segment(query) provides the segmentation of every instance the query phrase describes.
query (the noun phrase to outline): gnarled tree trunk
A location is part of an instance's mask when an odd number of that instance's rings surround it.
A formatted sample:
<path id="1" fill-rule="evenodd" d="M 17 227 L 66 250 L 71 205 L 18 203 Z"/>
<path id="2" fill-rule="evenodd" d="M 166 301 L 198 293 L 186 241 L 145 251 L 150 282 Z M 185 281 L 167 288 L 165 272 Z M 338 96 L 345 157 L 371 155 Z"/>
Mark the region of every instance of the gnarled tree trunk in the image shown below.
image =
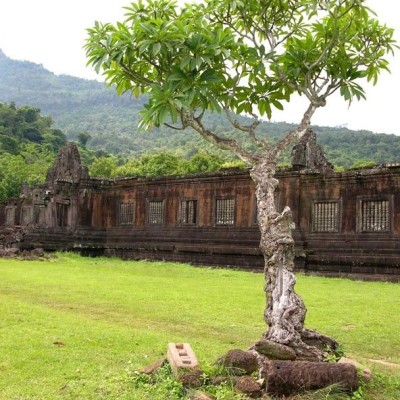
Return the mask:
<path id="1" fill-rule="evenodd" d="M 264 256 L 265 262 L 264 270 L 266 282 L 265 290 L 267 298 L 267 302 L 264 317 L 269 329 L 264 333 L 264 339 L 289 346 L 294 350 L 298 359 L 322 361 L 324 357 L 324 347 L 328 346 L 332 348 L 336 347 L 337 343 L 331 339 L 317 333 L 303 328 L 306 314 L 306 308 L 303 301 L 294 291 L 296 280 L 293 272 L 295 252 L 294 247 L 294 240 L 292 236 L 292 217 L 291 210 L 287 206 L 280 214 L 276 208 L 274 197 L 275 190 L 279 181 L 274 177 L 276 169 L 275 162 L 266 157 L 252 167 L 251 176 L 256 184 L 257 212 L 259 226 L 261 233 L 260 248 Z"/>

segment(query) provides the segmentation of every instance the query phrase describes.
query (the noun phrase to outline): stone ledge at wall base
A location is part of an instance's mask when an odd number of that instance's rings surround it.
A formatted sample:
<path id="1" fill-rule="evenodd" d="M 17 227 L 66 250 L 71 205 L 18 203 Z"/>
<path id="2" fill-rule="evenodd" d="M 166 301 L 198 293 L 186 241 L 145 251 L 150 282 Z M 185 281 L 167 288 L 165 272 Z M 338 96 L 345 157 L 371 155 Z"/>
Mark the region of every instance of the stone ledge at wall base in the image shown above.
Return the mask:
<path id="1" fill-rule="evenodd" d="M 3 258 L 16 258 L 19 253 L 19 249 L 14 247 L 12 248 L 0 248 L 0 257 Z"/>
<path id="2" fill-rule="evenodd" d="M 152 241 L 143 242 L 137 237 L 132 243 L 118 242 L 111 244 L 107 242 L 107 236 L 105 230 L 88 232 L 89 230 L 67 233 L 60 230 L 54 230 L 38 229 L 27 233 L 17 242 L 8 234 L 7 245 L 1 242 L 3 228 L 0 233 L 0 249 L 10 246 L 10 242 L 21 250 L 31 250 L 36 247 L 43 248 L 46 252 L 63 251 L 73 251 L 85 256 L 108 256 L 134 260 L 160 260 L 189 263 L 193 265 L 202 265 L 208 267 L 234 268 L 254 272 L 263 272 L 263 259 L 258 249 L 246 249 L 240 255 L 240 249 L 236 246 L 236 254 L 228 253 L 232 246 L 208 247 L 190 244 L 184 245 L 172 241 L 168 242 Z M 302 254 L 295 259 L 295 272 L 315 276 L 335 277 L 373 281 L 400 282 L 400 267 L 392 262 L 391 266 L 376 265 L 361 263 L 357 261 L 344 263 L 340 263 L 321 261 L 317 262 L 314 256 Z"/>
<path id="3" fill-rule="evenodd" d="M 371 281 L 390 282 L 396 283 L 400 282 L 400 265 L 396 265 L 393 261 L 390 265 L 378 265 L 370 263 L 363 263 L 358 260 L 359 257 L 356 257 L 354 262 L 347 261 L 347 263 L 332 262 L 332 263 L 311 260 L 307 265 L 304 261 L 300 264 L 295 263 L 295 271 L 305 275 L 352 279 L 357 280 Z M 394 261 L 399 262 L 398 257 L 395 257 Z"/>
<path id="4" fill-rule="evenodd" d="M 24 260 L 46 260 L 53 259 L 55 256 L 53 252 L 45 252 L 43 248 L 34 248 L 30 250 L 21 250 L 15 246 L 11 248 L 3 249 L 0 248 L 0 258 Z"/>
<path id="5" fill-rule="evenodd" d="M 21 242 L 23 242 L 25 235 L 29 232 L 29 228 L 22 226 L 17 226 L 13 225 L 15 226 L 0 227 L 0 249 L 18 249 Z"/>

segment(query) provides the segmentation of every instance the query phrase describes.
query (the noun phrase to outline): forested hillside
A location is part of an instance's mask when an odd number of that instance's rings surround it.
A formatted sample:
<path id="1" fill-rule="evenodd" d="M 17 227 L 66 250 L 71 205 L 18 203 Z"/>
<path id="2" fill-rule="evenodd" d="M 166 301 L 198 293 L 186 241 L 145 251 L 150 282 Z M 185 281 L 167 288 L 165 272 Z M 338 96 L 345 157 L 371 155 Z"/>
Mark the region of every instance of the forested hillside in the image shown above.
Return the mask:
<path id="1" fill-rule="evenodd" d="M 138 113 L 144 102 L 143 98 L 134 98 L 128 95 L 117 96 L 113 88 L 108 88 L 101 82 L 62 75 L 58 76 L 46 70 L 40 65 L 29 62 L 12 60 L 0 50 L 0 103 L 15 103 L 17 107 L 25 105 L 40 109 L 43 116 L 49 116 L 54 122 L 54 128 L 63 131 L 68 139 L 76 141 L 85 137 L 88 149 L 128 157 L 138 157 L 144 154 L 165 153 L 172 153 L 182 158 L 189 158 L 198 152 L 204 150 L 215 152 L 199 135 L 188 131 L 178 131 L 165 127 L 148 132 L 138 132 Z M 352 131 L 348 129 L 313 126 L 319 142 L 324 148 L 329 160 L 336 166 L 350 167 L 356 163 L 369 161 L 377 163 L 395 162 L 400 160 L 400 136 L 373 133 L 368 131 Z M 291 128 L 290 124 L 265 122 L 261 128 L 259 134 L 273 140 L 277 140 L 281 133 Z M 209 115 L 208 121 L 212 128 L 229 136 L 232 128 L 221 115 Z M 220 155 L 225 156 L 220 152 L 216 152 Z"/>
<path id="2" fill-rule="evenodd" d="M 38 108 L 27 106 L 18 107 L 13 103 L 0 103 L 0 201 L 19 196 L 23 184 L 33 185 L 44 182 L 47 172 L 54 160 L 57 152 L 66 142 L 66 138 L 63 132 L 57 128 L 53 128 L 53 122 L 51 118 L 42 116 Z M 200 151 L 193 153 L 191 157 L 185 158 L 171 152 L 159 152 L 149 155 L 143 155 L 139 157 L 125 157 L 105 154 L 104 151 L 95 152 L 86 148 L 85 144 L 91 135 L 79 133 L 78 138 L 82 162 L 88 167 L 91 176 L 110 178 L 129 176 L 136 176 L 186 175 L 192 173 L 216 171 L 226 167 L 244 167 L 244 165 L 237 162 L 229 162 L 219 155 Z"/>
<path id="3" fill-rule="evenodd" d="M 61 130 L 52 128 L 52 118 L 40 116 L 40 111 L 36 108 L 25 106 L 17 108 L 14 103 L 8 104 L 0 104 L 0 161 L 1 165 L 0 174 L 0 200 L 12 197 L 19 195 L 23 183 L 33 184 L 42 182 L 48 169 L 54 158 L 56 153 L 66 142 L 66 138 Z"/>

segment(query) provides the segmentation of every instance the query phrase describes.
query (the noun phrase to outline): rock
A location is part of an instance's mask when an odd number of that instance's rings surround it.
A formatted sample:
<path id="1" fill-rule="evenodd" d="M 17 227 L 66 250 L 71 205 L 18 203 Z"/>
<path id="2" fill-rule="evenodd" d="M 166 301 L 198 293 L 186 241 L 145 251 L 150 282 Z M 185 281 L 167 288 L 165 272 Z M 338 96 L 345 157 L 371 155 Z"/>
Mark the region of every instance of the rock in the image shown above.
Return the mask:
<path id="1" fill-rule="evenodd" d="M 196 391 L 190 398 L 190 400 L 215 400 L 215 397 L 211 395 L 204 392 L 198 391 Z"/>
<path id="2" fill-rule="evenodd" d="M 15 258 L 19 253 L 19 249 L 15 247 L 10 247 L 12 248 L 1 249 L 0 252 L 0 257 L 7 258 Z"/>
<path id="3" fill-rule="evenodd" d="M 221 365 L 227 369 L 232 374 L 237 376 L 244 375 L 249 375 L 258 370 L 258 364 L 256 356 L 249 352 L 238 349 L 234 349 L 229 351 L 226 355 L 217 360 L 217 364 Z"/>
<path id="4" fill-rule="evenodd" d="M 312 347 L 315 347 L 324 353 L 328 355 L 338 348 L 339 344 L 333 339 L 327 336 L 315 331 L 308 329 L 304 329 L 301 333 L 301 338 L 303 342 Z M 298 354 L 297 360 L 301 361 L 299 360 L 302 358 Z M 316 360 L 307 360 L 303 358 L 304 361 L 318 361 Z"/>
<path id="5" fill-rule="evenodd" d="M 201 377 L 203 373 L 200 369 L 194 369 L 196 370 L 192 370 L 189 372 L 181 372 L 177 378 L 182 384 L 184 387 L 189 388 L 198 388 L 202 386 L 203 384 Z"/>
<path id="6" fill-rule="evenodd" d="M 42 257 L 46 254 L 45 253 L 43 248 L 34 248 L 31 252 L 32 255 L 38 257 Z"/>
<path id="7" fill-rule="evenodd" d="M 262 394 L 261 387 L 257 381 L 253 378 L 249 376 L 241 376 L 237 381 L 235 385 L 235 390 L 244 394 L 251 398 L 257 398 L 261 397 Z"/>
<path id="8" fill-rule="evenodd" d="M 264 339 L 262 339 L 253 346 L 257 352 L 266 356 L 270 359 L 277 360 L 296 360 L 296 355 L 295 351 L 291 348 L 285 345 L 279 343 Z"/>
<path id="9" fill-rule="evenodd" d="M 166 358 L 164 358 L 156 361 L 140 370 L 140 374 L 141 373 L 149 375 L 153 375 L 158 372 L 161 367 L 167 362 Z"/>
<path id="10" fill-rule="evenodd" d="M 361 374 L 362 379 L 366 382 L 369 382 L 372 378 L 372 374 L 371 370 L 367 367 L 362 365 L 356 361 L 345 357 L 342 357 L 338 362 L 338 363 L 342 363 L 354 365 L 357 369 L 357 370 L 362 372 L 362 376 Z"/>
<path id="11" fill-rule="evenodd" d="M 271 395 L 284 396 L 292 395 L 302 391 L 321 389 L 331 385 L 336 384 L 342 389 L 347 392 L 352 392 L 358 388 L 358 379 L 357 370 L 354 365 L 342 363 L 311 362 L 307 361 L 267 361 L 261 370 L 267 383 L 266 392 Z"/>
<path id="12" fill-rule="evenodd" d="M 231 383 L 235 383 L 237 378 L 238 377 L 232 376 L 214 376 L 210 378 L 210 383 L 213 385 L 217 386 L 227 382 Z"/>

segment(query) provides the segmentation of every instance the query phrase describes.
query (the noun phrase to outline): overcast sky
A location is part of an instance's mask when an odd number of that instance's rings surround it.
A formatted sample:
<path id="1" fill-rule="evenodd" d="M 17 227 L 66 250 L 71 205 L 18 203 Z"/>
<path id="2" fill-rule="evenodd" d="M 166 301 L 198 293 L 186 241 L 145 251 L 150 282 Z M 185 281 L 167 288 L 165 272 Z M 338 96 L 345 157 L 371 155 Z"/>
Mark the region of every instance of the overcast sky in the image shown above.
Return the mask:
<path id="1" fill-rule="evenodd" d="M 29 61 L 43 65 L 47 69 L 57 74 L 64 74 L 91 79 L 100 79 L 86 64 L 85 53 L 83 49 L 87 28 L 92 27 L 95 20 L 103 22 L 114 22 L 123 18 L 124 12 L 123 7 L 130 4 L 130 0 L 2 0 L 0 4 L 0 47 L 7 56 L 13 59 Z M 318 110 L 313 119 L 313 124 L 325 126 L 346 126 L 351 129 L 365 129 L 380 133 L 392 133 L 400 135 L 400 124 L 397 119 L 400 110 L 398 97 L 400 93 L 400 49 L 391 63 L 391 74 L 383 73 L 376 87 L 368 86 L 367 91 L 367 100 L 353 103 L 350 108 L 339 98 L 332 99 L 324 109 Z M 393 7 L 394 3 L 387 0 L 368 0 L 369 6 L 376 11 L 381 21 L 396 29 L 396 38 L 400 43 L 400 12 Z M 303 104 L 295 101 L 282 113 L 272 115 L 274 121 L 299 122 L 305 109 Z"/>

